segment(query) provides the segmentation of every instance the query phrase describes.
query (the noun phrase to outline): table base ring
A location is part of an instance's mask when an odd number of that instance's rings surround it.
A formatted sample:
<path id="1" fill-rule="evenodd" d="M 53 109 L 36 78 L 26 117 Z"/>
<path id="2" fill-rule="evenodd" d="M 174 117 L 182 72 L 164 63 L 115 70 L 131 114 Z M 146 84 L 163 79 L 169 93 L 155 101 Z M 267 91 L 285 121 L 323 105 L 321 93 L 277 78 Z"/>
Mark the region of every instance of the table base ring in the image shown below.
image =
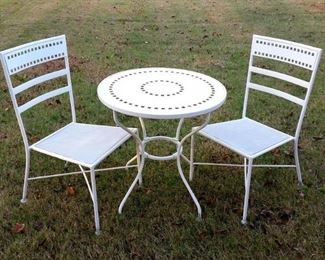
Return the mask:
<path id="1" fill-rule="evenodd" d="M 145 151 L 144 156 L 147 158 L 153 160 L 162 161 L 173 160 L 175 159 L 176 161 L 177 156 L 177 152 L 174 153 L 170 155 L 164 156 L 158 156 L 150 154 L 146 152 Z"/>

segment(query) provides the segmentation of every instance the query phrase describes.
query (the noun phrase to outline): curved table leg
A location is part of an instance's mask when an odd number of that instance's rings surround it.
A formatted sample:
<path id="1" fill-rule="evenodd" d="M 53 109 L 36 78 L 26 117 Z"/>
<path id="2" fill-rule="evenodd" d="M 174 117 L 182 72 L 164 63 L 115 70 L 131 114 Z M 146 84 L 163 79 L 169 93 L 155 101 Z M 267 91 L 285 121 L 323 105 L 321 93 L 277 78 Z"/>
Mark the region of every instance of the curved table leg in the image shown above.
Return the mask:
<path id="1" fill-rule="evenodd" d="M 201 220 L 202 210 L 200 205 L 196 197 L 188 183 L 185 177 L 182 169 L 181 162 L 182 146 L 186 139 L 192 136 L 197 132 L 203 128 L 209 123 L 210 118 L 210 114 L 211 113 L 207 114 L 205 121 L 202 125 L 198 127 L 193 130 L 183 138 L 178 146 L 177 151 L 177 165 L 179 174 L 183 182 L 191 196 L 191 197 L 195 204 L 197 208 L 198 216 L 198 220 Z"/>
<path id="2" fill-rule="evenodd" d="M 144 165 L 145 157 L 143 156 L 142 155 L 140 165 L 138 169 L 138 173 L 136 177 L 132 183 L 130 187 L 120 204 L 118 210 L 119 214 L 121 214 L 125 203 L 131 193 L 138 181 L 142 181 L 142 173 Z"/>
<path id="3" fill-rule="evenodd" d="M 137 156 L 138 172 L 140 172 L 141 170 L 141 173 L 139 177 L 139 186 L 142 186 L 143 181 L 142 179 L 142 168 L 140 171 L 141 158 L 141 154 L 140 149 L 138 144 L 137 147 Z M 143 155 L 142 156 L 143 158 Z"/>
<path id="4" fill-rule="evenodd" d="M 141 186 L 142 182 L 142 173 L 144 165 L 145 156 L 144 151 L 144 145 L 138 134 L 131 131 L 119 121 L 118 117 L 118 113 L 115 111 L 113 111 L 113 118 L 117 126 L 121 127 L 123 129 L 127 132 L 134 138 L 136 142 L 137 152 L 138 170 L 138 172 L 134 180 L 119 206 L 118 212 L 121 214 L 125 203 L 133 189 L 138 181 Z M 145 132 L 142 134 L 146 135 L 145 129 L 142 120 L 140 120 L 141 122 L 142 130 Z"/>

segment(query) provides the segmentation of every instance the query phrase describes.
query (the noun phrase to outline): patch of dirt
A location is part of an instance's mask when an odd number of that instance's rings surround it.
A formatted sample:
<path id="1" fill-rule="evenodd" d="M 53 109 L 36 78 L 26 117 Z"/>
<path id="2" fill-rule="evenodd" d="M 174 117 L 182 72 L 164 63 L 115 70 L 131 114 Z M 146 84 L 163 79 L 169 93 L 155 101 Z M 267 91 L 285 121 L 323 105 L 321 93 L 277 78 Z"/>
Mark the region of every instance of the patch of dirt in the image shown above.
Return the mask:
<path id="1" fill-rule="evenodd" d="M 69 63 L 71 72 L 76 72 L 83 71 L 87 66 L 88 68 L 88 64 L 90 61 L 88 59 L 84 58 L 81 57 L 81 58 L 71 55 L 69 55 Z"/>
<path id="2" fill-rule="evenodd" d="M 222 22 L 229 13 L 230 12 L 230 8 L 229 5 L 227 5 L 225 1 L 207 0 L 205 1 L 199 1 L 201 5 L 201 6 L 204 10 L 203 11 L 206 15 L 206 17 L 209 22 L 217 24 L 218 23 Z"/>
<path id="3" fill-rule="evenodd" d="M 325 12 L 325 3 L 314 3 L 316 4 L 311 4 L 309 7 L 309 11 L 314 12 Z"/>
<path id="4" fill-rule="evenodd" d="M 107 12 L 107 14 L 115 13 L 119 13 L 120 9 L 119 5 L 113 4 L 109 4 L 103 1 L 97 0 L 90 0 L 86 1 L 82 0 L 84 1 L 75 1 L 74 5 L 75 5 L 76 10 L 71 10 L 72 13 L 78 14 L 78 19 L 82 20 L 90 15 L 94 15 L 99 11 L 103 11 Z"/>
<path id="5" fill-rule="evenodd" d="M 0 132 L 0 140 L 3 140 L 8 138 L 8 135 L 6 133 L 2 132 Z"/>
<path id="6" fill-rule="evenodd" d="M 238 156 L 230 150 L 220 146 L 216 147 L 216 144 L 209 141 L 203 141 L 205 142 L 201 142 L 202 152 L 203 150 L 206 156 L 207 156 L 206 160 L 209 162 L 214 163 L 234 163 L 238 160 L 235 159 L 239 157 Z"/>
<path id="7" fill-rule="evenodd" d="M 209 57 L 211 58 L 206 58 L 196 59 L 194 62 L 194 66 L 199 67 L 203 67 L 211 65 L 216 66 L 220 68 L 224 68 L 225 66 L 225 65 L 224 61 L 218 60 L 218 59 L 214 57 Z"/>
<path id="8" fill-rule="evenodd" d="M 318 13 L 320 13 L 325 12 L 325 2 L 316 2 L 315 4 L 315 1 L 296 0 L 295 0 L 291 0 L 289 1 L 293 3 L 291 4 L 299 5 L 303 7 L 307 12 Z"/>
<path id="9" fill-rule="evenodd" d="M 1 18 L 1 22 L 3 26 L 2 35 L 6 35 L 2 39 L 1 45 L 3 49 L 11 47 L 13 42 L 17 42 L 17 36 L 21 35 L 29 26 L 46 19 L 47 14 L 55 12 L 55 10 L 60 4 L 60 0 L 55 0 L 51 1 L 41 1 L 37 5 L 32 1 L 27 1 L 23 4 L 18 1 L 14 1 L 10 2 L 10 5 L 6 5 L 0 12 Z M 38 39 L 42 37 L 38 37 L 36 38 L 31 38 L 31 41 Z"/>
<path id="10" fill-rule="evenodd" d="M 80 72 L 86 75 L 87 80 L 90 84 L 97 85 L 106 77 L 111 73 L 109 69 L 110 68 L 105 68 L 104 66 L 100 66 L 94 61 L 84 58 L 78 58 L 74 56 L 70 56 L 70 68 L 72 75 L 72 81 L 73 79 L 73 72 Z"/>
<path id="11" fill-rule="evenodd" d="M 183 0 L 175 1 L 167 1 L 155 0 L 152 5 L 159 11 L 157 13 L 159 20 L 165 21 L 166 17 L 165 15 L 169 14 L 168 13 L 172 14 L 168 17 L 173 18 L 180 18 L 172 12 L 177 8 L 182 7 L 185 11 L 187 8 L 190 12 L 194 12 L 198 11 L 204 15 L 202 19 L 207 22 L 216 24 L 222 22 L 229 12 L 230 10 L 229 6 L 226 2 L 222 1 L 215 0 L 193 1 L 187 1 Z M 166 14 L 162 17 L 161 14 Z M 183 15 L 187 15 L 184 12 Z"/>
<path id="12" fill-rule="evenodd" d="M 296 214 L 294 209 L 286 208 L 281 208 L 279 209 L 263 209 L 254 216 L 256 216 L 252 224 L 253 227 L 255 228 L 265 224 L 266 223 L 279 226 L 288 224 L 294 220 Z"/>
<path id="13" fill-rule="evenodd" d="M 45 18 L 47 14 L 52 12 L 60 3 L 60 2 L 61 1 L 58 0 L 54 1 L 44 1 L 37 5 L 31 2 L 27 2 L 23 5 L 17 1 L 13 1 L 10 5 L 9 4 L 7 10 L 5 10 L 4 14 L 6 14 L 4 21 L 4 23 L 10 24 L 18 22 L 13 20 L 17 17 L 19 17 L 19 23 L 20 25 L 24 25 L 36 22 Z M 30 15 L 27 14 L 29 13 Z"/>
<path id="14" fill-rule="evenodd" d="M 137 16 L 137 14 L 142 15 L 145 4 L 143 1 L 116 1 L 113 3 L 107 3 L 107 1 L 97 0 L 98 1 L 92 0 L 88 0 L 87 2 L 85 1 L 79 1 L 82 2 L 80 9 L 84 10 L 84 13 L 89 14 L 91 14 L 91 16 L 96 15 L 97 12 L 105 13 L 109 21 L 112 17 L 112 14 L 117 14 L 117 15 L 121 14 L 124 17 L 126 17 L 125 21 L 133 21 Z"/>
<path id="15" fill-rule="evenodd" d="M 155 2 L 154 0 L 154 4 L 158 9 L 162 10 L 160 9 L 167 9 L 171 7 L 172 5 L 171 1 L 165 0 L 167 1 L 156 0 Z"/>

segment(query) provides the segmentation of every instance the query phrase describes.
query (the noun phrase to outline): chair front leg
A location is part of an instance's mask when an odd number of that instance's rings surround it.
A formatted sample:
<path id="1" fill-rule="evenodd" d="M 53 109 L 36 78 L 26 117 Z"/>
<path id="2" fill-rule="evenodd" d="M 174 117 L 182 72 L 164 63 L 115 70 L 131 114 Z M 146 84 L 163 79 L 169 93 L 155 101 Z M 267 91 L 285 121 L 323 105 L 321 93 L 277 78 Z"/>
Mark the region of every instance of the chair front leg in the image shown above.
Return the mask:
<path id="1" fill-rule="evenodd" d="M 250 158 L 248 160 L 247 172 L 245 176 L 245 193 L 244 202 L 243 215 L 241 223 L 244 224 L 248 223 L 247 222 L 247 216 L 249 200 L 250 186 L 252 170 L 253 160 L 254 159 Z"/>
<path id="2" fill-rule="evenodd" d="M 22 196 L 21 203 L 25 203 L 27 201 L 26 196 L 27 198 L 28 182 L 29 175 L 30 169 L 30 156 L 31 154 L 29 149 L 26 149 L 25 154 L 26 158 L 25 169 L 24 181 L 23 188 L 23 192 Z"/>
<path id="3" fill-rule="evenodd" d="M 95 230 L 96 235 L 99 235 L 100 233 L 100 226 L 99 213 L 98 209 L 97 192 L 96 185 L 95 174 L 95 170 L 94 168 L 90 168 L 90 173 L 92 189 L 92 194 L 93 202 L 94 212 L 95 222 L 95 226 L 96 232 Z"/>
<path id="4" fill-rule="evenodd" d="M 246 184 L 247 172 L 247 159 L 248 158 L 244 157 L 244 176 L 245 186 L 246 188 Z"/>
<path id="5" fill-rule="evenodd" d="M 191 137 L 190 152 L 190 165 L 189 180 L 192 181 L 194 173 L 194 147 L 195 143 L 194 136 L 196 135 L 192 135 Z"/>
<path id="6" fill-rule="evenodd" d="M 138 172 L 140 172 L 139 177 L 139 181 L 138 179 L 139 186 L 142 186 L 143 180 L 142 175 L 142 171 L 140 171 L 141 157 L 141 153 L 140 148 L 141 150 L 140 144 L 139 146 L 136 142 L 137 161 L 138 168 Z"/>
<path id="7" fill-rule="evenodd" d="M 294 155 L 296 168 L 297 176 L 298 180 L 300 184 L 304 184 L 302 182 L 302 177 L 300 165 L 298 153 L 298 141 L 296 138 L 294 141 Z"/>

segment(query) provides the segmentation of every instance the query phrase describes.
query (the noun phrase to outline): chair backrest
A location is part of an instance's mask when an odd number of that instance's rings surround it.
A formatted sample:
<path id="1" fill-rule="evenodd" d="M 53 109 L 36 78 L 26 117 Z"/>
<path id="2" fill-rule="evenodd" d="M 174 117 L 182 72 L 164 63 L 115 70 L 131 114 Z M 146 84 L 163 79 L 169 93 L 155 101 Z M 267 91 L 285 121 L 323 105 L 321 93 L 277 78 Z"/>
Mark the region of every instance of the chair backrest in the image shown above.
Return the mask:
<path id="1" fill-rule="evenodd" d="M 246 117 L 248 98 L 249 92 L 251 89 L 261 91 L 287 100 L 297 104 L 297 105 L 301 106 L 301 110 L 295 133 L 295 138 L 299 137 L 300 132 L 303 120 L 309 99 L 315 80 L 316 74 L 322 53 L 321 49 L 289 41 L 268 37 L 256 35 L 253 35 L 247 79 L 243 113 L 243 117 Z M 274 60 L 293 65 L 311 71 L 309 80 L 306 80 L 289 75 L 273 70 L 260 67 L 254 66 L 254 57 L 261 57 L 261 58 Z M 274 78 L 302 87 L 306 89 L 306 93 L 304 98 L 301 98 L 283 91 L 273 88 L 254 83 L 252 81 L 252 74 L 257 74 Z"/>
<path id="2" fill-rule="evenodd" d="M 28 139 L 26 133 L 21 114 L 30 108 L 46 100 L 64 93 L 68 93 L 69 95 L 72 117 L 72 121 L 75 122 L 76 120 L 74 103 L 71 80 L 68 58 L 66 40 L 65 35 L 63 35 L 32 42 L 19 46 L 5 50 L 0 52 L 0 57 L 6 81 L 15 112 L 26 149 L 29 147 Z M 51 61 L 57 60 L 58 59 L 64 59 L 64 68 L 62 69 L 47 73 L 31 79 L 17 86 L 13 86 L 12 80 L 12 76 L 17 73 L 37 65 Z M 66 77 L 67 86 L 59 88 L 38 96 L 27 102 L 21 105 L 18 105 L 16 95 L 44 82 L 60 77 Z"/>

